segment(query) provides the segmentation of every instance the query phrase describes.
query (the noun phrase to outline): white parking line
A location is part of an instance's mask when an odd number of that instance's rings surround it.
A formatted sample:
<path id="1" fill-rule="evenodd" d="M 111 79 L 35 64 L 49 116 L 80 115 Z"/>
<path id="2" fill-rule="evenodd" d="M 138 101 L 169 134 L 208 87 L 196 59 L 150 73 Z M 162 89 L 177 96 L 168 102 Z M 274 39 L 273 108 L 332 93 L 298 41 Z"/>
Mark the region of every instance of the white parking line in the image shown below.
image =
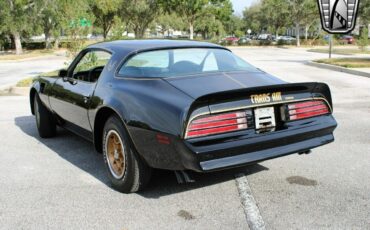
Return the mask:
<path id="1" fill-rule="evenodd" d="M 262 230 L 266 229 L 265 224 L 263 220 L 254 198 L 251 191 L 246 175 L 242 174 L 238 174 L 234 177 L 236 177 L 236 186 L 237 186 L 240 197 L 249 227 L 252 230 Z"/>

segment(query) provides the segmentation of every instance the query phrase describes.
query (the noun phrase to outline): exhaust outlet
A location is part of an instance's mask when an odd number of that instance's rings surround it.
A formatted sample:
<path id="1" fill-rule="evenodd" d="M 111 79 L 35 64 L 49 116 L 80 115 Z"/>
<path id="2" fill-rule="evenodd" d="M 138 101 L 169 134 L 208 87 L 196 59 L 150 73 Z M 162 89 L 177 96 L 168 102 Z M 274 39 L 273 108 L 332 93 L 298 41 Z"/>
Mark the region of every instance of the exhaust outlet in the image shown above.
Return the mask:
<path id="1" fill-rule="evenodd" d="M 310 150 L 305 151 L 297 153 L 300 155 L 305 154 L 309 154 L 313 151 Z"/>

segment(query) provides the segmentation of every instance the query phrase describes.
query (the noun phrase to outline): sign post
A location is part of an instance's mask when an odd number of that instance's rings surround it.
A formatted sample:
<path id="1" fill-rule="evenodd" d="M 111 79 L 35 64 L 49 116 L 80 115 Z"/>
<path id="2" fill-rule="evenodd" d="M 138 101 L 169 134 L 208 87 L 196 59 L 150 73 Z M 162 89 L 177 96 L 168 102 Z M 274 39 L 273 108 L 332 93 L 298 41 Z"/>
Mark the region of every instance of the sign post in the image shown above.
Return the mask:
<path id="1" fill-rule="evenodd" d="M 331 33 L 329 36 L 329 59 L 331 59 L 332 53 L 332 42 L 333 36 Z"/>

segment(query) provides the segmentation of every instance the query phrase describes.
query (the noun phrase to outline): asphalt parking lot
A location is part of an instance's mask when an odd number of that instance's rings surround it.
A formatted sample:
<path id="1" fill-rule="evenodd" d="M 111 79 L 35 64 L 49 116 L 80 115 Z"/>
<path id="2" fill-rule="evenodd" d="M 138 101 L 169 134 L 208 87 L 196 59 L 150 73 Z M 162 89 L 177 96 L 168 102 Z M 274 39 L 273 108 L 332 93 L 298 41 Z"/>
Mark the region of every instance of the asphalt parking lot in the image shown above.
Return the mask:
<path id="1" fill-rule="evenodd" d="M 370 229 L 370 78 L 361 77 L 317 68 L 305 65 L 305 61 L 327 56 L 319 53 L 309 53 L 302 49 L 256 48 L 235 48 L 234 52 L 263 70 L 290 82 L 305 82 L 318 81 L 327 83 L 331 87 L 334 105 L 334 115 L 338 122 L 334 143 L 315 149 L 308 155 L 293 155 L 260 163 L 256 165 L 235 170 L 208 174 L 193 174 L 196 183 L 186 184 L 178 184 L 174 173 L 166 171 L 157 171 L 149 187 L 144 191 L 137 194 L 121 194 L 111 189 L 104 168 L 102 155 L 97 154 L 90 143 L 64 130 L 58 130 L 58 136 L 52 139 L 40 139 L 37 134 L 34 118 L 30 113 L 27 96 L 0 96 L 0 229 L 249 229 L 238 182 L 234 179 L 236 174 L 244 174 L 261 219 L 267 229 Z M 0 73 L 0 79 L 5 76 Z"/>
<path id="2" fill-rule="evenodd" d="M 41 73 L 46 72 L 52 71 L 56 69 L 64 68 L 67 59 L 65 56 L 64 52 L 58 52 L 57 55 L 50 55 L 38 58 L 33 58 L 22 60 L 14 60 L 0 61 L 0 90 L 5 87 L 8 87 L 15 84 L 20 80 L 30 77 L 36 76 Z"/>

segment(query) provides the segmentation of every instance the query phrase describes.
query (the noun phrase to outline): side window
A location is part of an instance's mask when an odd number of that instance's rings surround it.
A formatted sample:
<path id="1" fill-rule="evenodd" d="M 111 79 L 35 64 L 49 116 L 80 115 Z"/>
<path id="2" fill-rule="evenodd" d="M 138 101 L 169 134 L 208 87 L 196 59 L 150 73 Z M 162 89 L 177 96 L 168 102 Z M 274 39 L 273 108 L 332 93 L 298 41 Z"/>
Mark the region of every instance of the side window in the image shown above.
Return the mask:
<path id="1" fill-rule="evenodd" d="M 170 58 L 169 57 L 169 50 L 162 50 L 164 51 L 159 51 L 147 52 L 141 53 L 131 58 L 119 71 L 119 75 L 124 76 L 131 77 L 133 76 L 138 77 L 142 76 L 151 77 L 159 76 L 164 73 L 168 72 L 169 62 Z"/>
<path id="2" fill-rule="evenodd" d="M 74 68 L 72 77 L 79 80 L 83 81 L 92 82 L 96 82 L 100 76 L 105 66 L 111 58 L 111 54 L 107 52 L 103 51 L 91 51 L 87 53 L 83 56 L 83 57 Z"/>
<path id="3" fill-rule="evenodd" d="M 149 52 L 145 52 L 138 55 L 132 58 L 127 62 L 125 66 L 130 67 L 152 67 L 163 68 L 167 68 L 169 64 L 169 55 L 167 50 L 165 51 Z"/>

